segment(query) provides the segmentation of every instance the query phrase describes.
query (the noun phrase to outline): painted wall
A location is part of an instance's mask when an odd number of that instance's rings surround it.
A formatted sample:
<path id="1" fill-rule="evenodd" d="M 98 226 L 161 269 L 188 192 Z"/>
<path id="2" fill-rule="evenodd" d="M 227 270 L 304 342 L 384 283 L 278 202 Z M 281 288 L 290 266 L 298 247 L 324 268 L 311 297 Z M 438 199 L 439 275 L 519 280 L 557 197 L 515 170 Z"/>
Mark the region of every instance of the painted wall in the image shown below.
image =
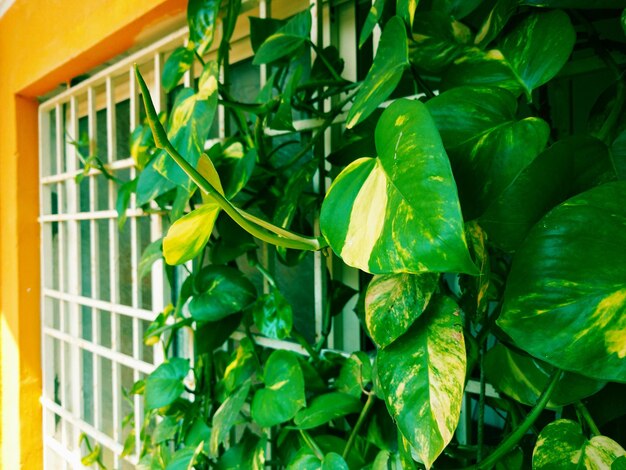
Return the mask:
<path id="1" fill-rule="evenodd" d="M 186 0 L 16 0 L 0 19 L 0 359 L 1 387 L 0 414 L 2 421 L 0 432 L 1 453 L 0 468 L 13 470 L 18 468 L 39 469 L 42 465 L 41 407 L 39 403 L 41 392 L 39 251 L 38 204 L 38 160 L 37 97 L 47 92 L 138 44 L 146 42 L 167 24 L 179 24 L 186 6 Z"/>

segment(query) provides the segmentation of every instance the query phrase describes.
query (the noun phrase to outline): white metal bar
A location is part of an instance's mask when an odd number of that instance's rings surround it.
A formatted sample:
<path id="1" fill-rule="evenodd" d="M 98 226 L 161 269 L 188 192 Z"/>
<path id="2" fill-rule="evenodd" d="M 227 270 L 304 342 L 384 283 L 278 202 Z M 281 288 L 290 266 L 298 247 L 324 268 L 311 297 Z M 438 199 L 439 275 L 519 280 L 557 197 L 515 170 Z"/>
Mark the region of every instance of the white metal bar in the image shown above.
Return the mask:
<path id="1" fill-rule="evenodd" d="M 110 218 L 108 223 L 109 243 L 109 272 L 111 303 L 119 304 L 120 300 L 119 287 L 119 270 L 118 266 L 119 248 L 119 233 L 116 221 Z M 109 75 L 106 79 L 106 110 L 107 122 L 106 126 L 107 144 L 107 163 L 110 164 L 115 160 L 117 138 L 116 133 L 116 120 L 115 93 L 112 79 Z M 118 361 L 112 361 L 112 405 L 113 437 L 115 442 L 122 442 L 122 429 L 121 425 L 122 415 L 122 398 L 120 393 L 121 383 L 121 370 Z M 111 350 L 119 351 L 121 346 L 120 316 L 112 311 L 111 316 L 111 333 L 112 339 Z M 117 186 L 114 181 L 108 180 L 108 208 L 115 207 Z M 120 464 L 119 455 L 114 452 L 114 467 L 118 468 Z"/>
<path id="2" fill-rule="evenodd" d="M 140 372 L 147 374 L 151 373 L 155 367 L 154 365 L 141 360 L 136 359 L 111 349 L 89 341 L 82 338 L 78 338 L 50 327 L 43 327 L 44 331 L 47 336 L 67 342 L 69 344 L 75 344 L 81 348 L 86 350 L 92 353 L 96 356 L 118 362 L 123 365 L 133 369 L 136 369 Z"/>
<path id="3" fill-rule="evenodd" d="M 40 184 L 49 184 L 61 182 L 66 180 L 75 179 L 76 176 L 83 173 L 81 169 L 73 172 L 64 172 L 53 175 L 42 176 L 40 179 Z M 130 168 L 134 166 L 134 161 L 131 157 L 126 159 L 111 161 L 106 164 L 106 169 L 115 171 Z M 102 173 L 97 169 L 90 169 L 86 176 L 94 176 Z"/>
<path id="4" fill-rule="evenodd" d="M 151 321 L 154 319 L 155 315 L 153 311 L 121 305 L 88 297 L 77 295 L 73 295 L 47 288 L 42 289 L 43 296 L 57 299 L 69 302 L 75 302 L 81 305 L 99 310 L 110 311 L 114 313 L 138 318 L 144 320 Z"/>
<path id="5" fill-rule="evenodd" d="M 104 211 L 84 212 L 72 214 L 47 215 L 39 217 L 39 222 L 44 223 L 67 221 L 82 220 L 114 219 L 119 218 L 116 210 L 102 210 Z M 140 217 L 146 215 L 146 213 L 140 209 L 127 209 L 126 213 L 127 217 Z M 159 213 L 162 211 L 156 211 Z"/>
<path id="6" fill-rule="evenodd" d="M 98 253 L 99 249 L 99 233 L 97 221 L 94 219 L 90 219 L 90 257 L 91 279 L 91 296 L 96 299 L 100 298 L 100 278 Z M 94 426 L 98 429 L 102 429 L 102 412 L 103 414 L 101 376 L 102 370 L 100 356 L 93 354 L 92 366 L 93 370 L 93 402 Z M 95 106 L 96 98 L 94 88 L 91 86 L 87 88 L 88 112 L 87 118 L 88 122 L 89 145 L 91 153 L 95 147 L 96 127 L 96 113 Z M 100 319 L 96 309 L 92 308 L 91 314 L 92 332 L 92 340 L 94 344 L 100 344 L 101 340 Z M 97 190 L 94 177 L 89 177 L 89 212 L 96 212 Z"/>

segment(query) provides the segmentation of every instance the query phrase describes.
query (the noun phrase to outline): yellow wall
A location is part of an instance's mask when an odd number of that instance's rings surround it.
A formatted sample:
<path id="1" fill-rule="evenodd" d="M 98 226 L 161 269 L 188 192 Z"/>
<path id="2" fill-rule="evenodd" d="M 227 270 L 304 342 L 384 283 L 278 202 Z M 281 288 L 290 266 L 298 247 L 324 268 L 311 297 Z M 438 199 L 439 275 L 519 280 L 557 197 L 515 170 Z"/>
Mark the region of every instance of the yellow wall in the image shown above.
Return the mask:
<path id="1" fill-rule="evenodd" d="M 39 311 L 39 257 L 38 200 L 37 107 L 36 97 L 128 49 L 147 38 L 157 25 L 182 16 L 186 0 L 17 0 L 0 21 L 0 324 L 1 416 L 0 441 L 2 445 L 0 468 L 11 470 L 20 468 L 37 469 L 42 468 L 41 407 L 39 403 L 41 392 L 40 322 Z"/>

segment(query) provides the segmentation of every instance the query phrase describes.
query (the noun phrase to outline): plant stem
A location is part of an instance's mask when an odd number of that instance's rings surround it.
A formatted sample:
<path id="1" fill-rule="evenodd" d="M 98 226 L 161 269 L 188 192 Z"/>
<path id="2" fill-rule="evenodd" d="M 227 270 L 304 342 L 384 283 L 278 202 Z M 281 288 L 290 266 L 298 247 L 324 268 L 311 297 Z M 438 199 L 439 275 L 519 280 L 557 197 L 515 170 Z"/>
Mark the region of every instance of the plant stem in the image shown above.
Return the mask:
<path id="1" fill-rule="evenodd" d="M 414 80 L 417 84 L 422 90 L 424 92 L 428 99 L 434 98 L 436 96 L 434 93 L 426 83 L 421 77 L 414 66 L 412 64 L 410 67 Z"/>
<path id="2" fill-rule="evenodd" d="M 580 413 L 585 420 L 588 426 L 592 436 L 598 436 L 602 434 L 596 424 L 585 405 L 580 401 L 575 404 L 576 410 Z"/>
<path id="3" fill-rule="evenodd" d="M 342 455 L 344 459 L 346 459 L 362 426 L 364 423 L 374 403 L 375 399 L 375 393 L 370 393 L 365 404 L 353 429 L 352 430 L 343 452 Z"/>
<path id="4" fill-rule="evenodd" d="M 213 198 L 220 208 L 224 210 L 233 220 L 245 230 L 257 238 L 275 245 L 302 250 L 317 251 L 328 245 L 323 237 L 310 237 L 302 236 L 281 228 L 248 214 L 234 206 L 218 191 L 192 166 L 182 157 L 169 141 L 166 132 L 159 120 L 155 109 L 150 97 L 150 93 L 136 65 L 135 66 L 136 76 L 142 92 L 147 118 L 152 131 L 156 147 L 165 150 L 170 156 L 192 180 L 200 189 Z"/>
<path id="5" fill-rule="evenodd" d="M 302 334 L 294 327 L 292 327 L 291 335 L 297 340 L 299 344 L 303 347 L 314 361 L 319 361 L 320 357 L 317 351 L 313 348 Z"/>
<path id="6" fill-rule="evenodd" d="M 338 75 L 336 71 L 328 61 L 318 46 L 312 42 L 311 41 L 311 45 L 315 51 L 317 55 L 326 67 L 336 81 L 342 81 L 342 78 Z"/>
<path id="7" fill-rule="evenodd" d="M 310 435 L 305 431 L 301 429 L 300 432 L 301 435 L 308 447 L 311 449 L 318 459 L 323 460 L 324 458 L 323 452 L 321 450 Z"/>
<path id="8" fill-rule="evenodd" d="M 525 418 L 518 428 L 517 428 L 503 440 L 497 448 L 488 457 L 474 465 L 466 468 L 463 470 L 477 470 L 490 468 L 499 460 L 512 450 L 531 427 L 547 405 L 562 374 L 562 370 L 556 369 L 551 376 L 547 385 L 535 405 Z"/>

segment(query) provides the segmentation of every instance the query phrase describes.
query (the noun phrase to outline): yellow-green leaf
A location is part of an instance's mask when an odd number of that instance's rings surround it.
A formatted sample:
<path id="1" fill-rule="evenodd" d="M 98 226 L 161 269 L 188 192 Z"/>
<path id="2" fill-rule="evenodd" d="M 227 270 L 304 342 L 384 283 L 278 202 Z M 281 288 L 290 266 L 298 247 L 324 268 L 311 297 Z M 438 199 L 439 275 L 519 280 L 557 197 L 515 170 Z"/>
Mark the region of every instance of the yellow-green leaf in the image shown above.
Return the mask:
<path id="1" fill-rule="evenodd" d="M 549 424 L 542 430 L 538 438 L 537 443 L 533 452 L 532 465 L 533 470 L 549 470 L 553 469 L 568 470 L 577 470 L 581 469 L 594 470 L 605 470 L 611 468 L 611 464 L 618 458 L 626 454 L 623 448 L 616 442 L 605 436 L 595 436 L 590 439 L 585 437 L 580 426 L 575 421 L 560 419 Z"/>
<path id="2" fill-rule="evenodd" d="M 166 236 L 163 240 L 163 254 L 167 263 L 171 265 L 181 264 L 194 258 L 199 255 L 209 239 L 213 229 L 214 224 L 220 209 L 216 203 L 209 202 L 177 220 L 170 228 Z"/>
<path id="3" fill-rule="evenodd" d="M 378 376 L 388 410 L 397 423 L 399 429 L 428 469 L 451 440 L 458 423 L 465 379 L 466 357 L 459 307 L 448 297 L 433 297 L 425 313 L 413 325 L 407 333 L 386 348 L 378 352 L 377 361 Z"/>

